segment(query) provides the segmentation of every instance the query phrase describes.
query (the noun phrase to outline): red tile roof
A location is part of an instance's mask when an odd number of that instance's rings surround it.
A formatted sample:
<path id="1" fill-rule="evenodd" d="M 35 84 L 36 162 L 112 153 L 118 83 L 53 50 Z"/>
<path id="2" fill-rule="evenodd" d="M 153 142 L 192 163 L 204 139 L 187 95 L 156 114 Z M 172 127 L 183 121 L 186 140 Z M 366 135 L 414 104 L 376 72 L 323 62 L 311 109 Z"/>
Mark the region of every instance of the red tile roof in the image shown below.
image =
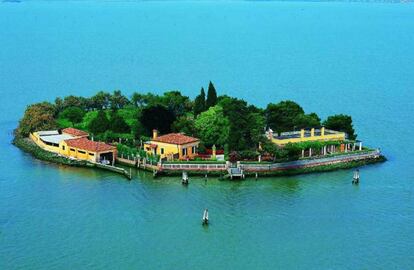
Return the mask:
<path id="1" fill-rule="evenodd" d="M 114 150 L 117 148 L 103 142 L 100 142 L 92 141 L 86 138 L 78 138 L 76 139 L 71 139 L 65 140 L 66 144 L 70 147 L 74 147 L 79 149 L 88 151 L 93 152 L 100 152 L 105 151 Z"/>
<path id="2" fill-rule="evenodd" d="M 172 133 L 164 135 L 156 137 L 158 138 L 152 139 L 152 141 L 157 142 L 167 143 L 172 144 L 177 144 L 179 145 L 191 143 L 199 141 L 199 139 L 193 137 L 187 136 L 183 134 L 179 133 Z"/>
<path id="3" fill-rule="evenodd" d="M 66 128 L 62 130 L 62 132 L 73 136 L 86 136 L 90 135 L 86 132 L 78 129 L 73 128 L 69 127 L 71 128 Z"/>

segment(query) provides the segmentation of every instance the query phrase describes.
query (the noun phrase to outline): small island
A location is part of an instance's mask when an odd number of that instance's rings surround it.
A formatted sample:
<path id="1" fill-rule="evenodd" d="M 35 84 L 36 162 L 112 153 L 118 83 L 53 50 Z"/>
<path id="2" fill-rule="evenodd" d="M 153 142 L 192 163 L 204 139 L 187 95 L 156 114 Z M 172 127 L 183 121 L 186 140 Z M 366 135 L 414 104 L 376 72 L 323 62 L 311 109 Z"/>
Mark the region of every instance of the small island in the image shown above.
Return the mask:
<path id="1" fill-rule="evenodd" d="M 306 113 L 300 105 L 290 100 L 274 103 L 269 103 L 266 108 L 260 108 L 243 100 L 225 95 L 218 96 L 214 84 L 210 82 L 206 93 L 202 87 L 200 94 L 193 100 L 177 91 L 168 91 L 162 95 L 135 93 L 129 98 L 117 90 L 112 93 L 101 91 L 91 97 L 70 96 L 55 99 L 54 103 L 44 102 L 29 105 L 15 132 L 14 144 L 39 159 L 71 166 L 97 167 L 121 173 L 130 178 L 131 174 L 123 167 L 127 166 L 151 171 L 156 175 L 177 175 L 183 173 L 221 176 L 225 178 L 244 178 L 248 176 L 268 176 L 289 175 L 351 168 L 387 160 L 378 149 L 368 147 L 358 139 L 354 129 L 351 116 L 340 114 L 330 116 L 322 121 L 316 113 Z"/>

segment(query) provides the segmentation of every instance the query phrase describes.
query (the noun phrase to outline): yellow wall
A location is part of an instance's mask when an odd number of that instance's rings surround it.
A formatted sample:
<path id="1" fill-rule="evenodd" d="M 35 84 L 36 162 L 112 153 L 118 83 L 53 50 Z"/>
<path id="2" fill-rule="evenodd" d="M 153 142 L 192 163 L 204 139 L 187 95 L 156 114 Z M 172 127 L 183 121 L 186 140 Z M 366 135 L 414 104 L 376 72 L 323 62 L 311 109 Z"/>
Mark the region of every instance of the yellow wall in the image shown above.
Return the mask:
<path id="1" fill-rule="evenodd" d="M 279 145 L 283 145 L 289 143 L 295 143 L 313 141 L 344 141 L 345 139 L 345 134 L 344 132 L 340 132 L 333 134 L 325 134 L 324 129 L 321 135 L 317 136 L 314 135 L 314 129 L 312 129 L 311 132 L 311 136 L 305 137 L 304 134 L 304 130 L 301 130 L 301 136 L 296 138 L 290 138 L 282 139 L 272 138 L 272 142 Z"/>
<path id="2" fill-rule="evenodd" d="M 84 151 L 84 150 L 73 147 L 68 147 L 68 146 L 65 141 L 60 142 L 59 147 L 56 147 L 48 145 L 42 142 L 37 133 L 38 132 L 33 132 L 35 133 L 30 134 L 30 138 L 40 147 L 45 150 L 59 154 L 67 157 L 71 157 L 82 160 L 87 160 L 93 162 L 97 162 L 97 158 L 99 154 L 100 153 L 92 152 Z M 116 154 L 114 151 L 114 156 L 115 158 Z M 72 148 L 75 151 L 71 151 Z M 111 151 L 107 151 L 105 152 L 109 152 Z M 88 154 L 93 154 L 93 157 L 92 155 Z M 84 152 L 86 153 L 81 153 Z"/>
<path id="3" fill-rule="evenodd" d="M 88 160 L 92 162 L 96 162 L 97 157 L 98 153 L 94 152 L 92 152 L 80 149 L 75 147 L 71 147 L 66 144 L 67 143 L 63 141 L 60 145 L 60 154 L 65 155 L 63 156 L 71 157 L 82 160 Z M 93 154 L 94 155 L 89 155 L 89 154 Z"/>
<path id="4" fill-rule="evenodd" d="M 156 142 L 152 141 L 148 144 L 145 144 L 144 147 L 145 151 L 149 154 L 154 154 L 158 155 L 162 158 L 169 158 L 173 156 L 174 155 L 179 154 L 179 158 L 186 158 L 186 157 L 190 158 L 194 157 L 196 153 L 192 153 L 192 148 L 194 145 L 197 149 L 199 143 L 198 142 L 187 144 L 182 145 L 170 144 L 160 142 Z M 187 155 L 185 156 L 182 155 L 182 151 L 183 147 L 187 149 Z M 146 149 L 149 148 L 151 144 L 153 144 L 157 145 L 157 149 L 150 148 L 150 150 Z M 161 153 L 161 149 L 164 149 L 164 153 L 162 155 Z M 156 150 L 156 152 L 153 151 Z"/>

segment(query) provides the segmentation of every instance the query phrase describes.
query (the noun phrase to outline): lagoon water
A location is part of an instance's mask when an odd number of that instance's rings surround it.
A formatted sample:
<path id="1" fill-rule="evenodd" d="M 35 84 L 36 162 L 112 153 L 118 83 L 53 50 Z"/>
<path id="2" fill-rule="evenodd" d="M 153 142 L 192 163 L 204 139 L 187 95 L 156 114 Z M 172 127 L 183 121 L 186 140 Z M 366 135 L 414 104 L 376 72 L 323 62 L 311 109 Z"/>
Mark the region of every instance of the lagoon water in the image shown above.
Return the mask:
<path id="1" fill-rule="evenodd" d="M 0 92 L 1 96 L 0 131 L 0 269 L 339 269 L 414 269 L 414 264 L 414 140 L 413 110 L 414 106 L 414 5 L 410 3 L 272 2 L 53 2 L 32 1 L 17 3 L 0 3 Z M 347 113 L 353 116 L 358 136 L 368 145 L 381 148 L 389 159 L 386 163 L 364 167 L 361 171 L 361 185 L 351 186 L 352 170 L 281 178 L 267 178 L 237 182 L 225 182 L 192 178 L 188 188 L 182 187 L 178 178 L 160 178 L 155 180 L 145 172 L 136 172 L 131 182 L 111 173 L 59 166 L 38 161 L 11 145 L 12 131 L 27 104 L 70 94 L 90 96 L 97 91 L 120 89 L 130 95 L 134 90 L 159 92 L 176 88 L 193 97 L 213 79 L 220 94 L 237 96 L 259 106 L 285 99 L 297 100 L 309 113 L 315 111 L 324 118 L 332 113 Z M 210 211 L 211 225 L 206 229 L 200 225 L 202 211 L 206 206 Z"/>

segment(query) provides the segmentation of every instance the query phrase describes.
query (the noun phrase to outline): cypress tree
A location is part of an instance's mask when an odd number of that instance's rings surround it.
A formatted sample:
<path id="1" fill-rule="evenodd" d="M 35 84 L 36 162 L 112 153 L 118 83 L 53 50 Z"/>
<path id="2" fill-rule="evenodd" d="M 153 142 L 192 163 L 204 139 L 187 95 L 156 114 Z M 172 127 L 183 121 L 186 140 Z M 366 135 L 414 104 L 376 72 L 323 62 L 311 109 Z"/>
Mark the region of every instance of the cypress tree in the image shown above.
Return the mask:
<path id="1" fill-rule="evenodd" d="M 200 95 L 199 95 L 195 98 L 194 105 L 194 115 L 195 117 L 202 112 L 206 110 L 205 92 L 203 86 L 201 89 Z"/>
<path id="2" fill-rule="evenodd" d="M 211 107 L 216 105 L 217 103 L 217 95 L 216 90 L 212 82 L 210 81 L 209 83 L 207 96 L 206 105 L 206 109 L 210 108 Z"/>

